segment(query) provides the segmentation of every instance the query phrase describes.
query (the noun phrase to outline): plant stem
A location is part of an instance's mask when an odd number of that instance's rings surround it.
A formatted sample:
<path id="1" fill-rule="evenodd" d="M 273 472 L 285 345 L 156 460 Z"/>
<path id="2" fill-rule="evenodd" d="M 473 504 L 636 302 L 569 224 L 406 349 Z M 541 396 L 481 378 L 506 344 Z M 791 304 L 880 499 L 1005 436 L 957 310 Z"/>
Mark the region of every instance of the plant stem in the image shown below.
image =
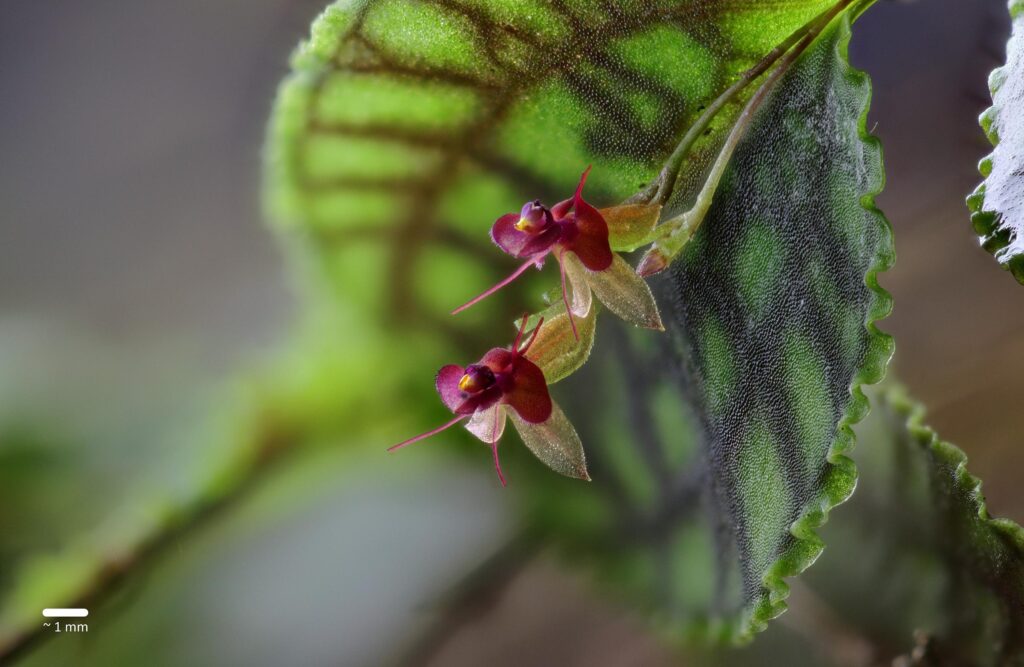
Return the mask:
<path id="1" fill-rule="evenodd" d="M 533 535 L 522 533 L 517 535 L 472 571 L 443 598 L 439 601 L 433 621 L 405 651 L 399 664 L 414 667 L 428 664 L 459 631 L 472 621 L 479 618 L 497 604 L 502 594 L 526 567 L 535 559 L 541 544 Z"/>
<path id="2" fill-rule="evenodd" d="M 796 45 L 787 51 L 748 102 L 732 127 L 691 209 L 664 223 L 655 230 L 657 240 L 641 261 L 637 271 L 641 276 L 648 276 L 663 270 L 678 254 L 700 226 L 709 209 L 726 168 L 737 146 L 749 127 L 755 115 L 777 82 L 833 19 L 857 0 L 842 0 L 802 29 L 803 34 Z M 670 193 L 670 188 L 662 195 L 667 199 Z"/>
<path id="3" fill-rule="evenodd" d="M 115 594 L 130 576 L 156 563 L 165 552 L 179 545 L 180 541 L 210 523 L 249 494 L 266 475 L 297 449 L 303 438 L 299 432 L 283 424 L 263 419 L 251 442 L 243 449 L 240 460 L 233 460 L 225 470 L 224 482 L 212 485 L 212 489 L 193 498 L 170 519 L 153 526 L 147 533 L 127 550 L 118 551 L 99 562 L 80 589 L 63 602 L 62 607 L 94 609 Z M 55 634 L 45 629 L 41 622 L 16 629 L 8 634 L 0 635 L 0 664 L 8 664 L 25 655 Z"/>
<path id="4" fill-rule="evenodd" d="M 643 190 L 628 199 L 625 203 L 651 203 L 666 204 L 676 184 L 683 160 L 699 137 L 707 128 L 716 115 L 744 89 L 765 72 L 796 44 L 810 34 L 817 35 L 831 20 L 856 0 L 841 0 L 796 30 L 752 67 L 742 74 L 740 78 L 714 100 L 688 130 L 666 162 L 657 178 Z"/>

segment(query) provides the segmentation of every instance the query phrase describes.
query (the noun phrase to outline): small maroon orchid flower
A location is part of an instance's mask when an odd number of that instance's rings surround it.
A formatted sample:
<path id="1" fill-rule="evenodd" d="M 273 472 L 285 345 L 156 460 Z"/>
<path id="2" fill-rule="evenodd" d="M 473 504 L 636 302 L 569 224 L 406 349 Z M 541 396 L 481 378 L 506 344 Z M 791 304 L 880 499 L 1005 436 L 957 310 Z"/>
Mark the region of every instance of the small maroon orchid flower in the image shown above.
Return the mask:
<path id="1" fill-rule="evenodd" d="M 646 237 L 657 223 L 660 205 L 628 205 L 599 210 L 583 199 L 582 192 L 590 170 L 589 166 L 583 173 L 573 196 L 548 209 L 538 201 L 527 202 L 518 213 L 508 213 L 498 218 L 491 230 L 491 237 L 495 244 L 508 254 L 527 261 L 508 277 L 453 311 L 455 315 L 511 283 L 532 266 L 540 269 L 548 255 L 553 255 L 560 264 L 562 298 L 574 336 L 579 338 L 574 316 L 584 317 L 589 312 L 592 291 L 616 314 L 637 326 L 656 329 L 663 329 L 654 299 L 647 285 L 613 249 L 633 249 Z"/>
<path id="2" fill-rule="evenodd" d="M 439 433 L 465 420 L 467 429 L 491 447 L 495 468 L 502 485 L 507 485 L 498 456 L 498 444 L 506 425 L 506 417 L 510 418 L 527 447 L 542 461 L 557 472 L 589 481 L 581 442 L 574 428 L 550 396 L 544 369 L 526 356 L 536 354 L 535 360 L 550 369 L 558 380 L 583 362 L 586 355 L 568 355 L 564 347 L 569 332 L 560 333 L 566 323 L 564 317 L 555 318 L 557 325 L 546 329 L 541 336 L 542 318 L 534 328 L 528 340 L 521 346 L 529 318 L 524 316 L 513 344 L 508 348 L 492 348 L 477 362 L 468 366 L 448 365 L 441 368 L 436 377 L 436 389 L 443 402 L 456 415 L 453 419 L 437 428 L 392 446 L 388 451 L 394 451 Z"/>

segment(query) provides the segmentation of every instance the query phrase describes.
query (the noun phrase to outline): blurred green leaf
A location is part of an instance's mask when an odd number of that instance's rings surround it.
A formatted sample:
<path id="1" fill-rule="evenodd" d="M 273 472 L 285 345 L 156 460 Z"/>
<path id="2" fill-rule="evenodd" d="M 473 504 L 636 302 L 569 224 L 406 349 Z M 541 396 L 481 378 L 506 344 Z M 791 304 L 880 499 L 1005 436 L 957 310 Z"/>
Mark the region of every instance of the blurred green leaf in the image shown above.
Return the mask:
<path id="1" fill-rule="evenodd" d="M 1012 0 L 1008 3 L 1013 22 L 1013 33 L 1007 45 L 1007 63 L 990 74 L 989 82 L 993 103 L 981 116 L 981 125 L 994 147 L 993 152 L 982 161 L 979 168 L 984 180 L 967 199 L 975 231 L 980 235 L 983 247 L 1020 282 L 1024 284 L 1024 180 L 1021 175 L 1024 164 L 1024 117 L 1021 113 L 1020 102 L 1024 94 L 1024 1 Z"/>
<path id="2" fill-rule="evenodd" d="M 933 549 L 944 557 L 950 577 L 947 602 L 949 617 L 937 634 L 950 650 L 961 654 L 956 657 L 958 664 L 1019 664 L 1024 662 L 1024 529 L 1011 520 L 994 518 L 989 515 L 980 481 L 966 469 L 967 457 L 959 448 L 943 440 L 924 423 L 925 410 L 897 389 L 888 395 L 887 411 L 891 420 L 906 427 L 900 430 L 900 444 L 912 451 L 906 477 L 917 476 L 919 485 L 902 484 L 907 501 L 920 508 L 919 516 L 927 517 L 934 538 Z"/>
<path id="3" fill-rule="evenodd" d="M 38 613 L 46 606 L 82 606 L 92 608 L 108 602 L 130 576 L 138 577 L 177 543 L 246 497 L 269 472 L 281 469 L 281 463 L 318 448 L 334 450 L 353 467 L 369 453 L 361 444 L 377 444 L 376 456 L 382 458 L 391 427 L 417 423 L 427 410 L 410 409 L 398 415 L 374 395 L 355 390 L 352 381 L 374 381 L 397 388 L 399 370 L 416 366 L 418 354 L 431 346 L 391 350 L 392 365 L 379 365 L 380 351 L 367 357 L 352 353 L 352 349 L 373 350 L 390 342 L 350 324 L 347 309 L 321 303 L 298 328 L 290 351 L 274 362 L 237 380 L 213 403 L 219 406 L 201 432 L 206 445 L 201 467 L 174 489 L 136 491 L 134 501 L 121 505 L 101 522 L 81 520 L 82 502 L 66 495 L 59 485 L 73 457 L 34 430 L 19 427 L 0 430 L 0 518 L 31 519 L 41 526 L 20 525 L 16 519 L 2 525 L 13 534 L 0 536 L 0 663 L 54 635 L 41 629 Z M 65 531 L 54 539 L 54 525 L 66 523 Z M 339 338 L 339 328 L 350 332 Z"/>
<path id="4" fill-rule="evenodd" d="M 72 447 L 50 429 L 28 419 L 0 425 L 0 526 L 5 527 L 0 533 L 0 593 L 5 592 L 12 583 L 11 576 L 14 563 L 31 551 L 53 547 L 62 534 L 88 515 L 80 500 L 67 490 L 68 481 L 73 478 L 75 459 Z"/>
<path id="5" fill-rule="evenodd" d="M 909 398 L 901 387 L 885 387 L 871 395 L 876 408 L 857 433 L 864 445 L 858 448 L 856 460 L 864 482 L 847 510 L 824 531 L 831 547 L 808 579 L 828 599 L 833 609 L 891 654 L 875 656 L 880 660 L 910 651 L 913 632 L 936 658 L 935 664 L 978 665 L 1016 665 L 1024 661 L 1024 529 L 1009 520 L 990 517 L 979 480 L 968 472 L 966 455 L 925 425 L 923 408 Z"/>

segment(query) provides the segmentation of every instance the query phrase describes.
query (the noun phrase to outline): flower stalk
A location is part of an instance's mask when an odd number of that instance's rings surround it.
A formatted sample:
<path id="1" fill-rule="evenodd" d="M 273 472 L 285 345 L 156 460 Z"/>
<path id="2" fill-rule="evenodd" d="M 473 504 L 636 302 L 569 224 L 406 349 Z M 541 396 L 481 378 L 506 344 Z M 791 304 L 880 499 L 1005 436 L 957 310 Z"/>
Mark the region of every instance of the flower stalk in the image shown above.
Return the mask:
<path id="1" fill-rule="evenodd" d="M 802 33 L 796 45 L 785 52 L 777 66 L 762 83 L 745 106 L 730 131 L 692 207 L 685 212 L 663 223 L 655 231 L 653 245 L 642 258 L 637 270 L 640 276 L 648 277 L 666 269 L 679 254 L 701 225 L 713 201 L 714 195 L 736 148 L 760 108 L 777 82 L 831 21 L 854 0 L 842 0 L 789 38 Z M 654 198 L 668 198 L 676 177 L 663 181 Z M 665 183 L 670 183 L 668 191 L 664 190 Z"/>

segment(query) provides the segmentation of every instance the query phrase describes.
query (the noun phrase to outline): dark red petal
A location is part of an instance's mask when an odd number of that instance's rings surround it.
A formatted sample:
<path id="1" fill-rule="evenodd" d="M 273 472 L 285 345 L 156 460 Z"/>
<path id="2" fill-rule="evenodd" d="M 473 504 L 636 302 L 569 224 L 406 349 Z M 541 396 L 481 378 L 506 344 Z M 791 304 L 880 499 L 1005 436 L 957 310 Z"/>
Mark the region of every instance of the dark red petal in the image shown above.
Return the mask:
<path id="1" fill-rule="evenodd" d="M 515 257 L 522 258 L 532 257 L 547 252 L 558 239 L 560 230 L 554 225 L 538 233 L 532 233 L 518 230 L 515 225 L 519 218 L 518 214 L 508 214 L 498 219 L 491 229 L 491 237 L 493 242 L 505 252 Z"/>
<path id="2" fill-rule="evenodd" d="M 611 264 L 613 259 L 609 241 L 609 234 L 607 225 L 603 217 L 598 210 L 580 198 L 576 203 L 575 216 L 578 231 L 578 235 L 569 249 L 575 253 L 586 267 L 592 271 L 601 271 L 607 269 Z"/>
<path id="3" fill-rule="evenodd" d="M 442 400 L 447 407 L 454 412 L 464 401 L 464 396 L 458 387 L 459 382 L 466 371 L 463 367 L 456 365 L 446 365 L 439 370 L 436 376 L 435 385 L 438 392 Z"/>
<path id="4" fill-rule="evenodd" d="M 515 224 L 517 217 L 513 212 L 502 216 L 494 223 L 490 231 L 490 236 L 493 242 L 505 252 L 512 255 L 516 255 L 518 251 L 525 242 L 526 234 L 516 229 Z"/>
<path id="5" fill-rule="evenodd" d="M 487 366 L 497 374 L 507 372 L 515 359 L 515 355 L 509 350 L 504 348 L 493 348 L 482 357 L 478 363 Z"/>
<path id="6" fill-rule="evenodd" d="M 552 214 L 556 221 L 564 218 L 572 211 L 578 209 L 578 205 L 582 200 L 582 192 L 591 169 L 589 165 L 586 170 L 582 173 L 573 197 L 564 201 L 560 202 L 550 209 Z"/>
<path id="7" fill-rule="evenodd" d="M 558 241 L 562 231 L 558 225 L 552 224 L 549 228 L 533 236 L 522 248 L 520 252 L 520 257 L 530 257 L 539 258 L 551 250 L 554 244 Z"/>
<path id="8" fill-rule="evenodd" d="M 575 199 L 576 198 L 570 198 L 558 203 L 550 209 L 553 217 L 557 221 L 561 220 L 567 216 L 571 212 Z"/>
<path id="9" fill-rule="evenodd" d="M 552 411 L 552 403 L 545 378 L 541 369 L 535 364 L 524 357 L 517 357 L 515 364 L 515 368 L 513 372 L 512 385 L 505 395 L 504 402 L 514 409 L 523 420 L 532 423 L 541 423 L 548 419 Z"/>

